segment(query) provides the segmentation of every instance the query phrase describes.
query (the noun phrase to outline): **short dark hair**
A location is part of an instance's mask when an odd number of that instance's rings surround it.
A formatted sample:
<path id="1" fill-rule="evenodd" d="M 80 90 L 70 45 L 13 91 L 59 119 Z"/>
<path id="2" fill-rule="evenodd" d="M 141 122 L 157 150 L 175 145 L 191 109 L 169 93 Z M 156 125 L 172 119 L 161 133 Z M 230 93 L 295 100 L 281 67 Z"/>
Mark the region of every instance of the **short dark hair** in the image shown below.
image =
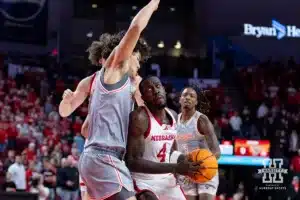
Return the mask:
<path id="1" fill-rule="evenodd" d="M 91 45 L 87 50 L 88 53 L 89 51 L 89 59 L 93 65 L 99 65 L 99 60 L 102 58 L 107 59 L 116 46 L 118 45 L 124 36 L 126 32 L 127 31 L 121 31 L 120 33 L 114 34 L 105 33 L 100 36 L 99 40 L 93 41 Z M 138 41 L 134 50 L 134 52 L 140 52 L 141 56 L 141 61 L 143 61 L 147 60 L 150 56 L 151 47 L 149 46 L 144 38 L 140 37 Z"/>
<path id="2" fill-rule="evenodd" d="M 139 84 L 139 89 L 142 95 L 143 95 L 143 86 L 145 81 L 151 79 L 155 78 L 160 79 L 158 77 L 151 75 L 147 76 L 147 77 L 142 79 L 142 80 Z"/>
<path id="3" fill-rule="evenodd" d="M 181 93 L 182 95 L 182 93 L 185 89 L 189 88 L 193 89 L 196 93 L 197 95 L 197 99 L 198 103 L 196 107 L 196 111 L 197 110 L 204 114 L 208 114 L 210 110 L 211 107 L 209 99 L 207 98 L 207 94 L 210 91 L 204 90 L 195 85 L 190 85 L 192 86 L 187 86 L 184 88 L 183 89 Z"/>

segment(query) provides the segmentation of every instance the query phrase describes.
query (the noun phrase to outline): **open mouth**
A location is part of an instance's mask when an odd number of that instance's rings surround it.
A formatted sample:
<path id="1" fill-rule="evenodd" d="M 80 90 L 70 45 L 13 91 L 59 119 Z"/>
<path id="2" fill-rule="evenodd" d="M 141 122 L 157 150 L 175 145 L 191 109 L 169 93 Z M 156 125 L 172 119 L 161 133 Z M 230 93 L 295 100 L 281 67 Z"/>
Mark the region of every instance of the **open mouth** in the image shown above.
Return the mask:
<path id="1" fill-rule="evenodd" d="M 164 100 L 164 97 L 162 96 L 157 96 L 156 99 L 159 100 Z"/>

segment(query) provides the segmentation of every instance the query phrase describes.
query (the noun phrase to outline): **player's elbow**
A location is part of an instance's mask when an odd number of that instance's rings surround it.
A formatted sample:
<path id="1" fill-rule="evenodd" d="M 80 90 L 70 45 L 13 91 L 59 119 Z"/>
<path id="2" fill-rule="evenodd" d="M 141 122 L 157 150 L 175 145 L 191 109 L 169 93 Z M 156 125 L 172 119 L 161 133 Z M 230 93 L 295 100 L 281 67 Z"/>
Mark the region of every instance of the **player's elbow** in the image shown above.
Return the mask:
<path id="1" fill-rule="evenodd" d="M 59 109 L 59 115 L 63 118 L 70 116 L 68 114 L 68 113 L 65 112 L 61 109 Z"/>
<path id="2" fill-rule="evenodd" d="M 69 116 L 70 114 L 66 112 L 65 111 L 63 108 L 59 107 L 59 112 L 60 116 L 64 118 Z"/>
<path id="3" fill-rule="evenodd" d="M 70 109 L 71 107 L 72 106 L 70 106 L 65 105 L 62 101 L 59 106 L 59 112 L 60 116 L 64 118 L 69 116 L 71 114 Z M 69 107 L 70 107 L 69 109 L 68 107 Z"/>

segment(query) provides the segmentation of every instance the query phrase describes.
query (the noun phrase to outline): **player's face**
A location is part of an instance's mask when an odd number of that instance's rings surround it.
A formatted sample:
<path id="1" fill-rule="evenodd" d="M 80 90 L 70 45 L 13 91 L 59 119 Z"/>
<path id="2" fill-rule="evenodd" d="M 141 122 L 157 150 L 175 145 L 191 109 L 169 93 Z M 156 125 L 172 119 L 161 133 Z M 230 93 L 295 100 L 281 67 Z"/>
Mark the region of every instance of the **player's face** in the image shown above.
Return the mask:
<path id="1" fill-rule="evenodd" d="M 140 64 L 141 56 L 139 52 L 135 52 L 137 53 L 132 53 L 134 54 L 130 57 L 129 61 L 128 65 L 129 63 L 129 73 L 130 77 L 134 77 L 138 75 L 138 71 L 140 68 Z"/>
<path id="2" fill-rule="evenodd" d="M 197 101 L 197 94 L 195 90 L 191 88 L 187 88 L 185 89 L 184 89 L 181 95 L 180 100 L 181 108 L 188 109 L 196 108 L 194 107 L 196 106 L 198 102 Z"/>
<path id="3" fill-rule="evenodd" d="M 158 78 L 151 78 L 151 79 L 144 81 L 142 89 L 142 97 L 146 104 L 148 105 L 152 105 L 159 108 L 164 108 L 166 105 L 166 93 L 164 87 L 161 82 Z"/>

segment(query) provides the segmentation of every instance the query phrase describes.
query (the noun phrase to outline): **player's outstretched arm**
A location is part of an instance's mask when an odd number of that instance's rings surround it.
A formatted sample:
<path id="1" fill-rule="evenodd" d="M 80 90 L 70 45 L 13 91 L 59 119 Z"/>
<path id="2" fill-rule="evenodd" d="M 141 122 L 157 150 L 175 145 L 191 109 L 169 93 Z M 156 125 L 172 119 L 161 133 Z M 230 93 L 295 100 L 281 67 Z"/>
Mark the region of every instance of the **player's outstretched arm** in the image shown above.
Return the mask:
<path id="1" fill-rule="evenodd" d="M 63 98 L 59 106 L 59 113 L 61 116 L 62 117 L 67 117 L 74 112 L 74 110 L 80 106 L 85 100 L 89 94 L 89 88 L 92 80 L 92 76 L 89 76 L 82 80 L 81 80 L 76 89 L 75 92 L 72 91 L 68 89 L 64 91 Z"/>
<path id="2" fill-rule="evenodd" d="M 115 48 L 105 63 L 105 66 L 116 67 L 114 66 L 119 66 L 119 64 L 123 61 L 127 59 L 131 56 L 143 30 L 144 30 L 148 23 L 154 11 L 157 10 L 160 0 L 151 0 L 145 7 L 141 9 L 138 13 L 133 19 L 131 23 L 129 28 L 117 47 Z"/>
<path id="3" fill-rule="evenodd" d="M 129 130 L 126 159 L 128 167 L 132 172 L 148 173 L 152 174 L 175 173 L 186 175 L 196 173 L 200 167 L 199 163 L 194 163 L 190 162 L 186 159 L 177 159 L 180 160 L 184 160 L 183 162 L 179 162 L 174 164 L 168 163 L 162 163 L 150 161 L 143 158 L 145 147 L 145 140 L 144 136 L 148 128 L 149 120 L 146 112 L 141 106 L 137 110 L 133 111 L 130 115 Z"/>
<path id="4" fill-rule="evenodd" d="M 215 155 L 217 159 L 219 158 L 221 153 L 220 150 L 219 143 L 215 133 L 214 128 L 212 124 L 206 115 L 202 115 L 198 118 L 197 125 L 198 131 L 205 136 L 208 146 L 211 152 Z"/>

